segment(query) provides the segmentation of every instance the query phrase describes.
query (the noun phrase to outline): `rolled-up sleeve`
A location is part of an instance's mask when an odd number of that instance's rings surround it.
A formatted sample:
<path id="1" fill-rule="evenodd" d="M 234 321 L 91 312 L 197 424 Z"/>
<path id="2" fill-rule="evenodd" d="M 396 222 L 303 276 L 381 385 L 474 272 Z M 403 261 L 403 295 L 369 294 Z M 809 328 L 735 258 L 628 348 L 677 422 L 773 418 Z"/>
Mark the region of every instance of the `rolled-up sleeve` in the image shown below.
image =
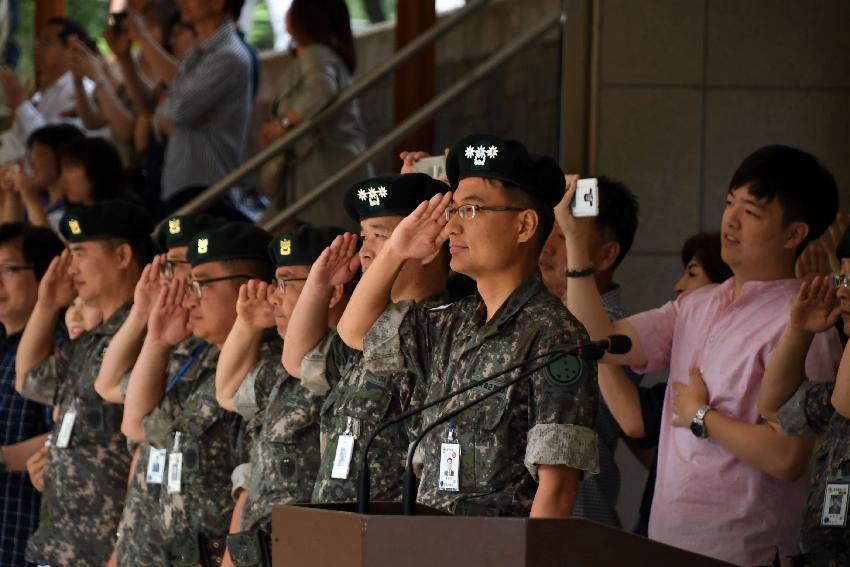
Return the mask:
<path id="1" fill-rule="evenodd" d="M 231 495 L 234 501 L 238 499 L 240 492 L 248 490 L 252 471 L 252 467 L 250 463 L 243 463 L 235 467 L 231 475 L 232 488 L 231 489 Z"/>
<path id="2" fill-rule="evenodd" d="M 329 377 L 328 373 L 330 369 L 329 360 L 333 346 L 337 339 L 338 335 L 334 329 L 330 329 L 321 342 L 303 357 L 301 364 L 301 382 L 304 387 L 312 393 L 321 396 L 325 395 L 331 388 L 333 380 Z"/>
<path id="3" fill-rule="evenodd" d="M 793 436 L 804 436 L 819 435 L 823 433 L 835 412 L 831 400 L 834 387 L 834 383 L 814 383 L 810 381 L 805 381 L 798 388 L 792 396 L 780 408 L 777 415 L 779 424 L 786 435 Z"/>
<path id="4" fill-rule="evenodd" d="M 152 445 L 161 448 L 167 447 L 169 440 L 169 436 L 174 420 L 170 407 L 170 404 L 166 398 L 151 413 L 144 417 L 142 421 L 145 434 L 145 440 Z"/>
<path id="5" fill-rule="evenodd" d="M 68 358 L 68 349 L 71 348 L 71 343 L 61 346 L 57 352 L 32 369 L 25 375 L 21 393 L 24 398 L 46 405 L 53 405 L 56 401 L 56 396 L 60 382 L 66 375 L 68 368 L 67 362 Z"/>
<path id="6" fill-rule="evenodd" d="M 535 425 L 528 433 L 528 438 L 524 462 L 526 467 L 534 479 L 538 481 L 538 465 L 563 465 L 594 474 L 599 472 L 598 440 L 595 431 L 587 427 L 569 424 L 557 424 L 548 423 Z"/>
<path id="7" fill-rule="evenodd" d="M 385 374 L 405 371 L 407 367 L 402 345 L 401 330 L 405 321 L 415 308 L 414 301 L 404 301 L 389 306 L 377 320 L 364 338 L 364 360 L 368 369 L 377 374 Z"/>
<path id="8" fill-rule="evenodd" d="M 669 367 L 673 340 L 679 308 L 679 300 L 667 302 L 661 307 L 634 315 L 625 319 L 633 328 L 646 356 L 646 364 L 631 367 L 635 372 L 642 374 Z"/>

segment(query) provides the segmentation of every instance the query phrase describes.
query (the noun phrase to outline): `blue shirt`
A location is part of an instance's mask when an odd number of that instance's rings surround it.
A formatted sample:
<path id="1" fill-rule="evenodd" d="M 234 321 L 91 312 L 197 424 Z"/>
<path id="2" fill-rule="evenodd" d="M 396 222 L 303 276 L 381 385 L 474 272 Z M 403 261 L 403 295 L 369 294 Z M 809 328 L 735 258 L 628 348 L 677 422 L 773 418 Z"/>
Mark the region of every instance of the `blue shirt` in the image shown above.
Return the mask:
<path id="1" fill-rule="evenodd" d="M 51 408 L 25 399 L 15 391 L 15 356 L 21 336 L 20 332 L 8 338 L 0 326 L 0 446 L 12 445 L 47 432 L 52 429 Z M 0 566 L 25 565 L 24 552 L 28 537 L 38 526 L 40 495 L 32 486 L 26 472 L 0 472 Z"/>

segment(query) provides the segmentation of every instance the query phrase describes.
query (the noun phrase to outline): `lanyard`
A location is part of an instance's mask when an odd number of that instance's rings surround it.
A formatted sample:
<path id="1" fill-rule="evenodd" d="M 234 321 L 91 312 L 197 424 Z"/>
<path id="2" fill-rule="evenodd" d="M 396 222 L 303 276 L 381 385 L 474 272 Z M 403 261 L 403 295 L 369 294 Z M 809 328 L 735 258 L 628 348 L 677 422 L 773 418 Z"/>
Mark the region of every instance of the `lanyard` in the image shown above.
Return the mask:
<path id="1" fill-rule="evenodd" d="M 176 385 L 189 368 L 204 351 L 209 344 L 204 341 L 199 344 L 194 350 L 189 358 L 178 371 L 172 381 L 168 385 L 166 389 L 166 394 L 170 392 Z"/>

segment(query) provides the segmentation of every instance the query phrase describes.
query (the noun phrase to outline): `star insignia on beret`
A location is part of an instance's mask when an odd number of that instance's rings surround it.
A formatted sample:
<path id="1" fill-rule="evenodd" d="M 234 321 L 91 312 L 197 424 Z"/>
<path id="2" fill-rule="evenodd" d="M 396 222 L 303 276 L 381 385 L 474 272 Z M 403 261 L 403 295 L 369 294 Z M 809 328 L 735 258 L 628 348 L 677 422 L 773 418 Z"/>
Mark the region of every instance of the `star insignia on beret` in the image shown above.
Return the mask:
<path id="1" fill-rule="evenodd" d="M 70 219 L 68 222 L 68 226 L 70 231 L 72 235 L 81 235 L 82 231 L 79 221 L 76 219 Z"/>
<path id="2" fill-rule="evenodd" d="M 168 226 L 169 234 L 174 235 L 179 234 L 181 230 L 181 222 L 180 218 L 171 218 L 168 222 Z"/>
<path id="3" fill-rule="evenodd" d="M 375 207 L 380 205 L 380 199 L 388 197 L 388 192 L 385 186 L 380 186 L 376 188 L 374 186 L 367 189 L 360 189 L 358 192 L 358 198 L 362 201 L 368 201 L 370 207 Z"/>
<path id="4" fill-rule="evenodd" d="M 287 256 L 291 254 L 291 240 L 287 239 L 282 239 L 280 242 L 280 256 Z"/>
<path id="5" fill-rule="evenodd" d="M 497 147 L 493 145 L 486 147 L 483 145 L 474 146 L 470 145 L 465 149 L 465 157 L 468 159 L 473 159 L 473 164 L 477 166 L 485 166 L 487 158 L 492 159 L 498 156 L 499 151 Z"/>
<path id="6" fill-rule="evenodd" d="M 206 254 L 208 251 L 208 238 L 202 238 L 198 240 L 197 249 L 197 253 L 200 254 Z"/>

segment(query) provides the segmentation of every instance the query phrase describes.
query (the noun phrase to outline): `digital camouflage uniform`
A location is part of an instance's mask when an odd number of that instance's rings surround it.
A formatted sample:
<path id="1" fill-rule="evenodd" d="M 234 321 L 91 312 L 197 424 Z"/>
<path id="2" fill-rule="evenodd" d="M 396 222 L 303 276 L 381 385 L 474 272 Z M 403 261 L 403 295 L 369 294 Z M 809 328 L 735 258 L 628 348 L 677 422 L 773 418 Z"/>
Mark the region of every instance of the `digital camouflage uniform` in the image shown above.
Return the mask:
<path id="1" fill-rule="evenodd" d="M 259 426 L 252 439 L 250 460 L 251 470 L 248 486 L 248 496 L 241 517 L 241 529 L 246 530 L 261 529 L 270 535 L 272 509 L 275 505 L 310 501 L 319 465 L 319 413 L 323 398 L 304 389 L 299 380 L 291 377 L 282 366 L 279 353 L 261 358 L 253 368 L 235 396 L 234 405 L 244 417 L 258 418 Z"/>
<path id="2" fill-rule="evenodd" d="M 362 460 L 363 445 L 379 424 L 411 408 L 416 395 L 421 391 L 424 397 L 424 389 L 417 389 L 416 375 L 405 370 L 402 365 L 397 372 L 377 374 L 367 369 L 362 352 L 349 347 L 334 333 L 323 342 L 330 348 L 320 346 L 305 357 L 310 363 L 304 385 L 321 384 L 321 375 L 324 375 L 329 390 L 321 410 L 321 425 L 324 444 L 319 472 L 312 498 L 314 502 L 336 502 L 353 501 L 357 499 L 356 483 Z M 370 497 L 376 501 L 399 501 L 402 493 L 402 480 L 411 432 L 418 420 L 413 419 L 405 423 L 394 425 L 381 432 L 372 442 L 368 456 L 370 469 Z M 338 439 L 348 428 L 349 420 L 355 441 L 347 480 L 331 478 Z M 442 293 L 422 303 L 432 307 L 446 303 L 446 297 Z M 323 361 L 319 349 L 325 350 L 326 355 Z"/>
<path id="3" fill-rule="evenodd" d="M 831 482 L 850 483 L 850 421 L 834 410 L 831 400 L 834 383 L 813 383 L 806 380 L 782 407 L 778 414 L 779 422 L 784 432 L 789 435 L 820 435 L 820 443 L 815 453 L 809 493 L 802 520 L 800 545 L 803 557 L 796 558 L 796 564 L 820 567 L 850 567 L 850 527 L 824 527 L 820 525 L 825 498 L 826 485 Z"/>
<path id="4" fill-rule="evenodd" d="M 221 552 L 227 532 L 234 506 L 230 490 L 230 473 L 237 465 L 246 461 L 244 421 L 239 415 L 226 411 L 219 406 L 215 394 L 215 374 L 219 348 L 210 344 L 160 403 L 143 421 L 146 438 L 153 445 L 166 448 L 169 456 L 174 452 L 175 432 L 181 432 L 178 452 L 182 453 L 181 493 L 170 494 L 164 484 L 160 492 L 159 520 L 164 546 L 171 552 L 185 553 L 200 540 L 200 546 L 209 545 L 216 552 Z"/>
<path id="5" fill-rule="evenodd" d="M 146 478 L 151 444 L 147 441 L 140 444 L 140 452 L 136 467 L 133 473 L 133 480 L 128 488 L 123 511 L 119 525 L 117 547 L 118 566 L 123 567 L 140 567 L 165 565 L 163 553 L 162 536 L 159 529 L 160 484 L 148 484 Z M 166 370 L 166 376 L 173 378 L 184 365 L 201 342 L 198 338 L 191 337 L 172 350 Z M 122 384 L 122 395 L 126 394 L 126 379 Z"/>
<path id="6" fill-rule="evenodd" d="M 418 502 L 455 514 L 528 516 L 537 488 L 537 464 L 559 464 L 594 473 L 598 470 L 597 438 L 593 429 L 598 393 L 595 364 L 584 363 L 584 369 L 568 379 L 556 378 L 545 368 L 452 419 L 461 448 L 458 492 L 438 491 L 438 481 L 441 444 L 447 439 L 448 425 L 440 425 L 426 437 L 420 447 L 423 463 Z M 545 353 L 557 347 L 588 341 L 586 330 L 543 285 L 538 274 L 529 276 L 510 296 L 489 322 L 485 322 L 487 309 L 479 296 L 471 296 L 451 305 L 429 310 L 406 301 L 388 309 L 364 339 L 364 354 L 370 369 L 382 375 L 405 367 L 429 378 L 429 401 L 532 356 Z M 422 425 L 428 426 L 440 416 L 489 391 L 480 386 L 426 411 Z M 518 369 L 498 379 L 506 381 L 519 375 Z M 529 362 L 529 369 L 544 361 Z"/>
<path id="7" fill-rule="evenodd" d="M 56 353 L 34 368 L 25 376 L 23 396 L 44 404 L 60 404 L 63 412 L 56 425 L 61 424 L 67 412 L 76 407 L 76 419 L 67 449 L 52 446 L 45 471 L 44 507 L 48 515 L 29 539 L 26 555 L 28 561 L 57 565 L 94 566 L 103 567 L 112 552 L 115 534 L 124 503 L 131 458 L 121 431 L 122 406 L 107 403 L 94 391 L 94 383 L 109 343 L 128 315 L 131 303 L 127 303 L 100 325 L 61 347 Z"/>

